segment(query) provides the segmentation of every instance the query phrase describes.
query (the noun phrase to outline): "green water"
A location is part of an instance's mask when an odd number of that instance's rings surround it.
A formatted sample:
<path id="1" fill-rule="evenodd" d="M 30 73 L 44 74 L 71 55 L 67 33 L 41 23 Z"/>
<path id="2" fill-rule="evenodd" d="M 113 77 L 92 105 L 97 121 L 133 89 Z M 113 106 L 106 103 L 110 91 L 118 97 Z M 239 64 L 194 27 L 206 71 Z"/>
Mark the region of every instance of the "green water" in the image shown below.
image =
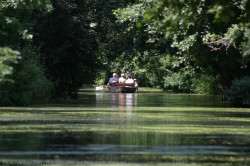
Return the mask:
<path id="1" fill-rule="evenodd" d="M 250 109 L 246 108 L 232 108 L 224 104 L 220 96 L 176 94 L 171 94 L 159 92 L 141 92 L 133 94 L 115 94 L 104 92 L 96 92 L 92 90 L 81 90 L 80 94 L 81 98 L 77 101 L 73 101 L 65 99 L 57 103 L 48 105 L 39 105 L 27 107 L 0 107 L 0 163 L 7 165 L 188 165 L 192 166 L 203 165 L 250 165 Z"/>

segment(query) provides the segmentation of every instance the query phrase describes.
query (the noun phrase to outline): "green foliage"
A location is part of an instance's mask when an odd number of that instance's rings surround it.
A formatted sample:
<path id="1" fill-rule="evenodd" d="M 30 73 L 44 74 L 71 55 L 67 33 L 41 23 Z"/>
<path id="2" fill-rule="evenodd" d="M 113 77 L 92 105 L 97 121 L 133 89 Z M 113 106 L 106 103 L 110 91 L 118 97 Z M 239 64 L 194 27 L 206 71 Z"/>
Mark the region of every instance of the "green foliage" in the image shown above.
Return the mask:
<path id="1" fill-rule="evenodd" d="M 118 6 L 124 5 L 125 0 L 117 2 L 111 1 L 88 0 L 84 1 L 66 0 L 59 1 L 57 0 L 51 0 L 53 8 L 51 13 L 39 19 L 39 23 L 36 28 L 36 31 L 38 35 L 34 36 L 37 46 L 41 46 L 41 58 L 44 65 L 48 77 L 55 85 L 56 96 L 69 96 L 72 98 L 77 98 L 77 90 L 84 84 L 94 84 L 99 71 L 108 70 L 110 67 L 110 57 L 115 56 L 114 51 L 112 50 L 119 48 L 114 41 L 116 35 L 114 32 L 117 27 L 115 24 L 115 19 L 111 11 Z"/>
<path id="2" fill-rule="evenodd" d="M 187 92 L 189 93 L 194 91 L 192 88 L 194 76 L 195 74 L 194 70 L 190 70 L 190 69 L 183 67 L 185 68 L 180 68 L 175 72 L 169 70 L 170 72 L 165 76 L 164 77 L 164 89 L 172 90 L 175 92 Z"/>
<path id="3" fill-rule="evenodd" d="M 56 96 L 63 96 L 68 95 L 72 98 L 77 98 L 77 90 L 84 84 L 93 83 L 95 79 L 97 69 L 99 63 L 96 54 L 98 37 L 95 29 L 98 24 L 94 22 L 96 21 L 95 14 L 91 16 L 91 13 L 95 8 L 96 1 L 83 1 L 79 2 L 71 1 L 52 1 L 53 7 L 53 11 L 45 17 L 42 17 L 39 25 L 37 31 L 40 35 L 35 37 L 36 41 L 39 46 L 42 42 L 41 52 L 42 50 L 42 59 L 49 79 L 55 84 Z"/>
<path id="4" fill-rule="evenodd" d="M 37 15 L 41 15 L 51 10 L 49 0 L 32 0 L 34 1 L 26 0 L 9 0 L 0 2 L 0 45 L 4 47 L 0 49 L 1 55 L 1 61 L 0 66 L 1 70 L 0 93 L 0 105 L 27 105 L 48 100 L 51 95 L 52 84 L 45 78 L 44 72 L 39 62 L 39 57 L 38 50 L 34 48 L 32 38 L 33 40 L 33 34 L 32 30 L 36 22 Z M 19 51 L 12 51 L 17 50 Z"/>
<path id="5" fill-rule="evenodd" d="M 104 85 L 106 82 L 105 78 L 107 78 L 105 71 L 99 71 L 99 75 L 96 76 L 95 83 L 97 85 Z"/>
<path id="6" fill-rule="evenodd" d="M 161 27 L 156 24 L 152 26 L 148 24 L 143 20 L 143 16 L 145 12 L 151 5 L 152 1 L 140 1 L 140 3 L 136 3 L 128 5 L 127 7 L 122 9 L 118 9 L 114 11 L 115 16 L 118 18 L 117 23 L 122 27 L 115 32 L 120 35 L 116 40 L 120 49 L 115 53 L 117 54 L 113 61 L 117 65 L 112 65 L 112 69 L 116 69 L 116 71 L 120 71 L 124 72 L 131 73 L 135 76 L 140 86 L 158 86 L 163 87 L 164 82 L 162 77 L 164 76 L 165 71 L 161 67 L 160 60 L 164 55 L 166 50 L 171 49 L 169 44 L 167 44 L 167 40 L 164 39 L 164 35 L 161 31 Z"/>
<path id="7" fill-rule="evenodd" d="M 36 23 L 35 19 L 37 15 L 41 15 L 50 11 L 51 9 L 50 0 L 7 0 L 5 1 L 1 1 L 0 4 L 0 45 L 4 46 L 8 46 L 15 47 L 27 39 L 32 39 L 32 26 Z"/>
<path id="8" fill-rule="evenodd" d="M 7 75 L 11 75 L 13 71 L 13 65 L 16 64 L 19 57 L 19 52 L 18 52 L 6 47 L 2 48 L 0 48 L 0 82 L 5 81 L 11 81 L 10 79 L 6 78 Z"/>
<path id="9" fill-rule="evenodd" d="M 226 91 L 225 96 L 227 100 L 228 101 L 236 105 L 250 105 L 250 77 L 248 76 L 241 79 L 237 79 L 232 82 L 232 86 Z"/>
<path id="10" fill-rule="evenodd" d="M 139 19 L 140 19 L 145 12 L 148 7 L 148 4 L 150 3 L 144 2 L 136 4 L 135 4 L 127 6 L 127 7 L 122 9 L 120 8 L 117 9 L 113 12 L 116 17 L 117 17 L 119 22 L 124 23 L 124 22 L 137 23 Z"/>
<path id="11" fill-rule="evenodd" d="M 193 87 L 192 88 L 195 93 L 210 94 L 214 94 L 219 95 L 223 93 L 223 88 L 220 82 L 219 76 L 210 75 L 206 74 L 203 74 L 199 77 L 194 79 Z"/>
<path id="12" fill-rule="evenodd" d="M 122 40 L 127 39 L 126 43 L 134 43 L 129 47 L 123 48 L 124 52 L 115 61 L 120 64 L 125 64 L 126 68 L 131 70 L 146 79 L 142 82 L 148 82 L 148 85 L 156 85 L 177 91 L 185 92 L 208 93 L 220 94 L 224 88 L 229 87 L 233 79 L 237 77 L 241 77 L 249 73 L 248 43 L 249 39 L 248 31 L 249 13 L 249 0 L 243 0 L 239 1 L 233 0 L 227 1 L 223 0 L 209 1 L 205 0 L 201 1 L 163 0 L 153 0 L 149 1 L 139 1 L 124 8 L 114 11 L 119 23 L 124 25 L 122 33 Z M 155 62 L 150 60 L 155 58 Z M 157 53 L 156 57 L 154 53 Z M 122 66 L 116 65 L 122 68 Z"/>
<path id="13" fill-rule="evenodd" d="M 42 68 L 39 63 L 37 54 L 35 50 L 31 47 L 27 47 L 21 50 L 21 54 L 23 58 L 19 62 L 19 63 L 14 66 L 13 74 L 9 78 L 15 81 L 11 82 L 4 82 L 0 85 L 1 93 L 1 100 L 0 105 L 26 105 L 43 102 L 48 102 L 52 98 L 51 94 L 52 90 L 52 85 L 45 77 L 44 72 Z"/>
<path id="14" fill-rule="evenodd" d="M 250 57 L 250 46 L 249 48 L 250 44 L 250 24 L 249 22 L 248 26 L 245 27 L 243 37 L 244 42 L 241 43 L 241 48 L 244 58 L 246 58 L 249 63 L 250 59 L 249 61 Z"/>
<path id="15" fill-rule="evenodd" d="M 78 89 L 84 84 L 98 83 L 103 85 L 107 73 L 114 72 L 123 72 L 133 74 L 141 86 L 155 86 L 182 92 L 211 93 L 218 93 L 221 89 L 230 87 L 232 80 L 243 77 L 250 74 L 249 43 L 250 39 L 249 26 L 250 19 L 249 0 L 217 0 L 213 1 L 205 0 L 146 0 L 132 1 L 134 0 L 108 1 L 88 0 L 84 1 L 66 0 L 8 0 L 0 2 L 0 46 L 6 46 L 22 53 L 23 58 L 17 66 L 14 55 L 6 53 L 2 56 L 15 65 L 10 65 L 5 62 L 0 64 L 0 79 L 12 79 L 14 83 L 1 81 L 1 90 L 6 85 L 9 89 L 2 91 L 1 95 L 13 97 L 11 102 L 22 104 L 28 104 L 33 102 L 31 98 L 39 100 L 30 89 L 38 89 L 37 94 L 41 89 L 51 89 L 51 83 L 45 79 L 44 72 L 55 88 L 55 96 L 69 96 L 76 99 Z M 36 84 L 30 84 L 27 80 L 33 79 Z M 34 50 L 34 43 L 40 49 Z M 10 75 L 13 70 L 15 75 Z M 24 92 L 30 90 L 30 94 Z M 29 71 L 32 67 L 35 70 Z M 49 93 L 46 90 L 44 95 Z M 38 61 L 42 62 L 42 67 Z"/>
<path id="16" fill-rule="evenodd" d="M 214 17 L 214 22 L 216 23 L 225 22 L 223 23 L 228 23 L 233 20 L 237 17 L 238 17 L 238 14 L 239 10 L 246 12 L 246 11 L 249 6 L 247 8 L 247 4 L 248 0 L 229 0 L 231 1 L 223 0 L 215 0 L 212 4 L 210 8 L 207 11 L 207 13 L 213 15 Z"/>

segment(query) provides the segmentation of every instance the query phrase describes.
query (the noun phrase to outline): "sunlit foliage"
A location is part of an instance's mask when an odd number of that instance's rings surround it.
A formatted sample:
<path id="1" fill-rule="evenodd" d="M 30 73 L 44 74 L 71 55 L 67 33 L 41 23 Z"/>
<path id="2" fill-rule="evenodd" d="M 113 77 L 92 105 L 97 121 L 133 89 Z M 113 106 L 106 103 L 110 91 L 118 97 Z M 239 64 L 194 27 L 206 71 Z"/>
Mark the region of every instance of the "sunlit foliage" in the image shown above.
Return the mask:
<path id="1" fill-rule="evenodd" d="M 127 8 L 119 9 L 114 12 L 117 17 L 119 22 L 127 24 L 126 33 L 131 34 L 132 30 L 138 27 L 137 34 L 143 30 L 144 39 L 145 43 L 149 43 L 154 46 L 159 46 L 159 44 L 164 43 L 166 51 L 160 52 L 160 59 L 169 59 L 165 63 L 161 63 L 159 67 L 166 72 L 161 72 L 161 77 L 152 78 L 159 81 L 164 78 L 164 86 L 173 90 L 188 91 L 194 92 L 221 93 L 231 86 L 232 80 L 243 77 L 250 74 L 249 65 L 249 9 L 250 3 L 248 0 L 212 1 L 206 0 L 198 1 L 192 1 L 172 0 L 168 1 L 162 0 L 151 0 L 147 1 L 138 1 L 132 5 L 127 6 Z M 146 50 L 156 49 L 158 51 L 160 47 L 149 47 L 145 45 Z M 134 38 L 134 46 L 139 38 L 133 34 L 130 38 Z M 136 50 L 142 53 L 145 51 Z M 201 84 L 205 86 L 196 86 Z M 216 89 L 215 83 L 218 85 Z M 211 78 L 210 81 L 206 78 Z"/>

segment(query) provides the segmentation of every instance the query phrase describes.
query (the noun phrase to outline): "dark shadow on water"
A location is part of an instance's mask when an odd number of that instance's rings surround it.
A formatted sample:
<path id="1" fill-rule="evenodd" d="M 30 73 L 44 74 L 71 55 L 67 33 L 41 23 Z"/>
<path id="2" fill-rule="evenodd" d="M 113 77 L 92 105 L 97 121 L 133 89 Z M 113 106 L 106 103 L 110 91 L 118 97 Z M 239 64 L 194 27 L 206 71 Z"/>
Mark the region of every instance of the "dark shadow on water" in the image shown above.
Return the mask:
<path id="1" fill-rule="evenodd" d="M 64 159 L 99 160 L 95 157 L 100 157 L 105 160 L 110 156 L 114 159 L 121 161 L 130 162 L 130 161 L 137 162 L 138 160 L 146 162 L 147 161 L 156 162 L 163 156 L 177 156 L 175 157 L 188 155 L 194 157 L 193 160 L 199 163 L 199 158 L 202 156 L 206 156 L 211 157 L 218 154 L 221 158 L 231 156 L 237 157 L 248 155 L 250 152 L 250 139 L 244 135 L 215 135 L 193 134 L 169 134 L 150 132 L 130 133 L 132 132 L 95 132 L 87 131 L 85 132 L 75 132 L 53 133 L 30 133 L 0 134 L 0 157 L 10 158 L 22 158 L 33 159 L 37 158 L 42 159 Z M 149 153 L 151 157 L 148 156 Z"/>
<path id="2" fill-rule="evenodd" d="M 200 113 L 200 117 L 198 113 L 196 112 L 191 112 L 193 111 L 189 112 L 190 115 L 186 114 L 180 115 L 177 116 L 181 116 L 185 117 L 185 119 L 180 121 L 181 120 L 170 119 L 172 120 L 158 119 L 157 120 L 151 119 L 142 119 L 144 118 L 139 119 L 131 117 L 131 119 L 126 119 L 131 125 L 135 125 L 138 126 L 142 125 L 153 126 L 165 126 L 169 125 L 173 126 L 178 125 L 182 125 L 199 126 L 204 125 L 208 127 L 210 126 L 219 125 L 227 126 L 242 127 L 249 127 L 250 125 L 250 121 L 246 121 L 236 120 L 233 121 L 223 120 L 218 121 L 214 120 L 204 119 L 202 118 L 203 116 L 208 115 L 216 117 L 242 117 L 247 118 L 249 117 L 244 117 L 242 113 L 239 115 L 235 112 L 228 114 L 217 114 L 217 112 Z M 29 126 L 38 125 L 73 125 L 85 125 L 89 126 L 106 125 L 116 125 L 120 124 L 124 125 L 126 123 L 122 122 L 121 124 L 121 119 L 117 117 L 119 117 L 119 115 L 112 117 L 108 115 L 105 117 L 102 116 L 102 119 L 99 118 L 95 116 L 92 119 L 91 116 L 85 117 L 83 117 L 79 119 L 69 119 L 39 120 L 17 120 L 19 119 L 4 121 L 0 121 L 0 125 L 14 126 L 19 125 L 25 125 Z M 167 112 L 168 115 L 171 115 L 171 112 Z M 196 118 L 193 118 L 194 113 L 196 117 Z M 192 119 L 190 118 L 189 120 L 188 116 L 192 117 Z M 195 122 L 193 119 L 196 119 Z M 127 116 L 125 113 L 123 114 Z M 202 117 L 200 119 L 197 118 Z"/>

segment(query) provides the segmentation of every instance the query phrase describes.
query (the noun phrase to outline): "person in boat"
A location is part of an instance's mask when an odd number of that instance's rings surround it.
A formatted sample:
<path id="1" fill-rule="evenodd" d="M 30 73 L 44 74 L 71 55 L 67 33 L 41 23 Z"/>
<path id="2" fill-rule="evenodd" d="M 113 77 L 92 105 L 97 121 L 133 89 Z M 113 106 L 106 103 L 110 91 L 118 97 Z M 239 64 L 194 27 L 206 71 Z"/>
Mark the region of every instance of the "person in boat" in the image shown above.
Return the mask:
<path id="1" fill-rule="evenodd" d="M 113 73 L 113 77 L 110 78 L 108 82 L 108 85 L 114 83 L 119 83 L 119 81 L 117 77 L 119 76 L 115 73 Z"/>
<path id="2" fill-rule="evenodd" d="M 138 90 L 138 84 L 136 79 L 134 79 L 135 86 Z"/>
<path id="3" fill-rule="evenodd" d="M 128 79 L 124 82 L 127 83 L 134 83 L 134 78 L 133 80 L 132 75 L 128 75 Z"/>
<path id="4" fill-rule="evenodd" d="M 126 75 L 123 73 L 122 73 L 120 78 L 119 79 L 119 83 L 125 83 L 126 81 Z"/>
<path id="5" fill-rule="evenodd" d="M 130 76 L 129 74 L 128 78 L 125 83 L 134 83 L 134 86 L 138 92 L 138 84 L 135 78 L 134 80 L 131 74 Z"/>

